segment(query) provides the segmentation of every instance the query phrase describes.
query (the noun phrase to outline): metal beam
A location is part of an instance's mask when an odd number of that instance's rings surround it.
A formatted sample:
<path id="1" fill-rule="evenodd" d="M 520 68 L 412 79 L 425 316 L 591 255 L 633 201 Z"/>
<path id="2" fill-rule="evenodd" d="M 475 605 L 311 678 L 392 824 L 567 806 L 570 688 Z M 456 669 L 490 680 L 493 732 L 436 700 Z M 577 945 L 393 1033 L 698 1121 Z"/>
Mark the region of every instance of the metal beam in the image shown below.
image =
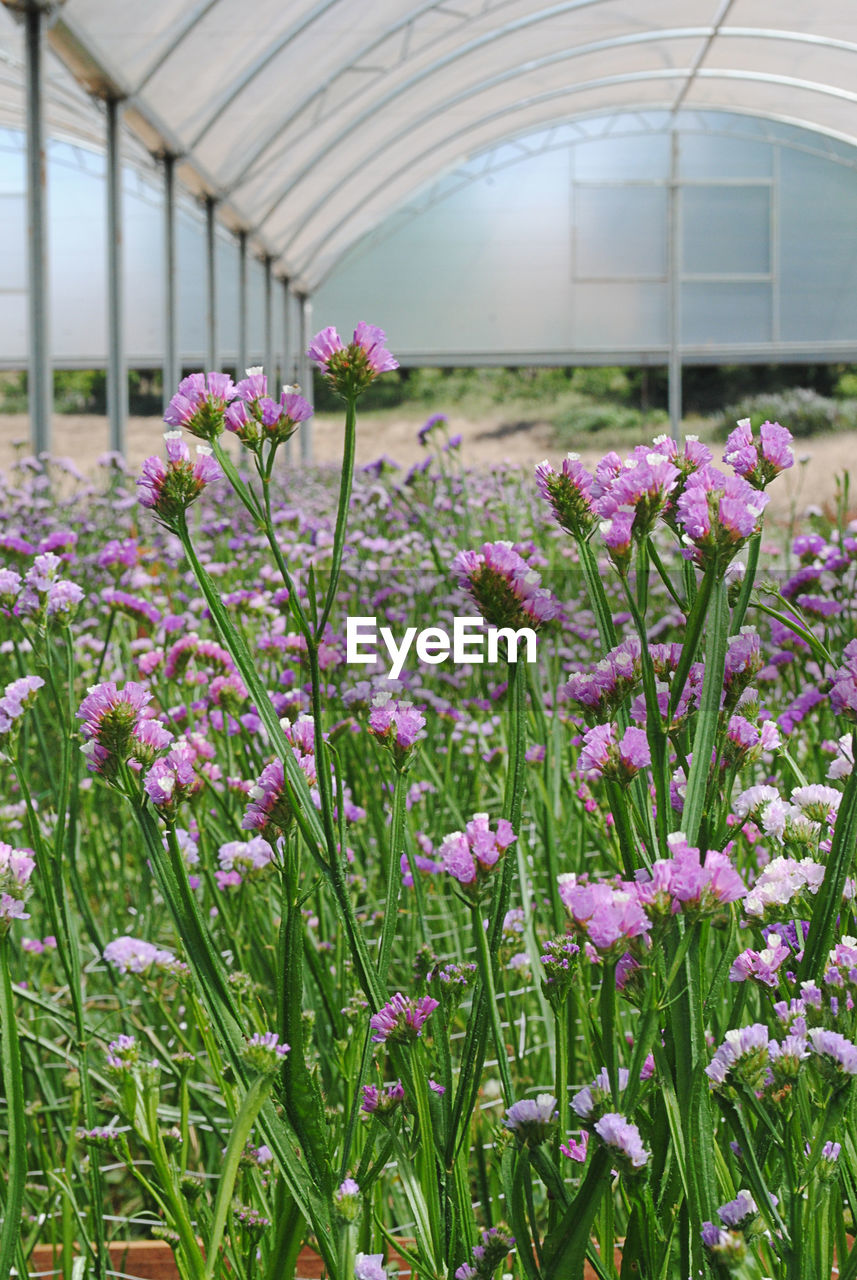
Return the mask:
<path id="1" fill-rule="evenodd" d="M 238 380 L 243 378 L 249 362 L 248 357 L 248 237 L 246 229 L 238 232 L 239 275 L 238 294 L 238 346 L 236 375 Z"/>
<path id="2" fill-rule="evenodd" d="M 176 201 L 175 156 L 167 154 L 163 156 L 164 172 L 164 303 L 165 307 L 164 330 L 163 395 L 165 410 L 176 389 L 181 374 L 178 346 L 177 299 Z"/>
<path id="3" fill-rule="evenodd" d="M 284 385 L 292 385 L 297 381 L 296 370 L 293 366 L 291 347 L 292 328 L 291 317 L 291 299 L 289 278 L 285 276 L 281 278 L 283 299 L 283 351 L 282 380 Z M 285 456 L 287 464 L 291 465 L 293 461 L 293 442 L 290 438 L 285 444 Z"/>
<path id="4" fill-rule="evenodd" d="M 110 450 L 122 454 L 125 448 L 125 431 L 128 408 L 128 384 L 124 342 L 123 277 L 122 249 L 123 245 L 122 213 L 121 122 L 121 105 L 115 98 L 106 100 L 106 134 L 107 258 L 108 361 L 107 366 L 107 401 Z"/>
<path id="5" fill-rule="evenodd" d="M 53 393 L 50 354 L 46 198 L 46 164 L 43 125 L 43 61 L 44 15 L 39 5 L 33 4 L 24 12 L 26 83 L 28 250 L 29 284 L 29 333 L 30 345 L 28 379 L 31 444 L 36 454 L 50 449 Z"/>
<path id="6" fill-rule="evenodd" d="M 276 357 L 274 349 L 273 324 L 273 287 L 272 258 L 266 255 L 263 260 L 264 280 L 264 366 L 268 381 L 268 393 L 273 399 L 277 397 L 276 382 Z"/>
<path id="7" fill-rule="evenodd" d="M 679 175 L 679 130 L 673 127 L 671 138 L 668 220 L 668 248 L 669 270 L 668 293 L 668 336 L 669 340 L 668 399 L 671 436 L 678 443 L 681 430 L 682 408 L 681 313 L 681 197 Z"/>
<path id="8" fill-rule="evenodd" d="M 298 337 L 299 349 L 297 355 L 299 378 L 303 394 L 310 404 L 314 404 L 312 366 L 306 354 L 310 339 L 311 315 L 311 303 L 307 294 L 299 293 L 297 297 L 298 305 Z M 312 419 L 301 425 L 300 445 L 301 462 L 304 466 L 312 464 Z"/>
<path id="9" fill-rule="evenodd" d="M 217 302 L 216 241 L 216 200 L 209 195 L 205 200 L 206 284 L 207 309 L 206 314 L 206 359 L 207 369 L 211 371 L 218 369 L 217 340 L 217 321 L 218 317 Z"/>

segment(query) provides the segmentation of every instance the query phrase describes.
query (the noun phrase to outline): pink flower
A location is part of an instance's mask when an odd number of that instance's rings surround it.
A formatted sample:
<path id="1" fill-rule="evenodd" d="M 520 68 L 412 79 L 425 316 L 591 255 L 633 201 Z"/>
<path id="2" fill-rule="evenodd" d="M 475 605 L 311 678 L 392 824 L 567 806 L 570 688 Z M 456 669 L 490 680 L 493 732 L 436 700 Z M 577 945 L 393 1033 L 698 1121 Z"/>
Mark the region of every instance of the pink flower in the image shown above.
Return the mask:
<path id="1" fill-rule="evenodd" d="M 189 505 L 198 498 L 206 486 L 223 477 L 220 467 L 204 446 L 197 446 L 197 459 L 192 464 L 189 450 L 177 433 L 165 433 L 167 461 L 154 456 L 146 459 L 137 483 L 139 504 L 153 511 L 170 528 L 183 515 Z"/>
<path id="2" fill-rule="evenodd" d="M 194 435 L 204 439 L 212 439 L 223 431 L 225 407 L 234 396 L 236 389 L 230 377 L 224 373 L 212 372 L 207 375 L 199 372 L 190 375 L 182 380 L 164 415 L 164 422 L 176 428 L 184 428 Z"/>
<path id="3" fill-rule="evenodd" d="M 765 422 L 761 425 L 758 442 L 754 439 L 750 419 L 741 419 L 727 439 L 723 460 L 733 468 L 738 475 L 745 478 L 754 488 L 762 489 L 779 474 L 794 465 L 794 454 L 791 447 L 792 437 L 789 431 L 777 423 Z"/>
<path id="4" fill-rule="evenodd" d="M 309 348 L 307 354 L 343 398 L 349 399 L 357 396 L 381 374 L 398 368 L 398 362 L 385 347 L 386 335 L 382 329 L 361 321 L 355 328 L 352 341 L 346 347 L 334 327 L 328 327 L 316 335 Z"/>
<path id="5" fill-rule="evenodd" d="M 401 992 L 397 992 L 379 1011 L 370 1018 L 370 1026 L 374 1032 L 372 1040 L 376 1042 L 409 1042 L 421 1036 L 423 1026 L 430 1015 L 438 1006 L 438 1001 L 429 996 L 406 998 Z"/>

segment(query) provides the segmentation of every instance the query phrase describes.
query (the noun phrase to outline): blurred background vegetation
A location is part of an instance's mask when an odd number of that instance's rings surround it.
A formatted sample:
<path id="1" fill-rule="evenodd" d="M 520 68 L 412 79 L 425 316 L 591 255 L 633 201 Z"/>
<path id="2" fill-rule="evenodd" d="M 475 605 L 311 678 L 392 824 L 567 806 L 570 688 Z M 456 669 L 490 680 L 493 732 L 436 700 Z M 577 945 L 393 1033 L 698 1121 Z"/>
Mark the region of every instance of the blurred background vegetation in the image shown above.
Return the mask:
<path id="1" fill-rule="evenodd" d="M 517 430 L 539 421 L 553 428 L 559 446 L 631 443 L 668 427 L 666 367 L 597 367 L 435 368 L 400 369 L 375 383 L 363 396 L 362 411 L 419 418 L 435 411 L 471 419 L 500 418 Z M 683 409 L 686 429 L 710 439 L 724 438 L 739 418 L 779 420 L 799 438 L 832 431 L 857 430 L 857 364 L 685 366 L 683 373 Z M 54 406 L 56 413 L 101 414 L 106 413 L 106 378 L 103 370 L 56 370 L 54 374 Z M 129 411 L 136 416 L 160 415 L 162 406 L 161 370 L 129 370 Z M 0 414 L 27 412 L 27 373 L 0 372 Z M 339 413 L 341 407 L 322 378 L 315 379 L 315 406 L 319 413 Z"/>

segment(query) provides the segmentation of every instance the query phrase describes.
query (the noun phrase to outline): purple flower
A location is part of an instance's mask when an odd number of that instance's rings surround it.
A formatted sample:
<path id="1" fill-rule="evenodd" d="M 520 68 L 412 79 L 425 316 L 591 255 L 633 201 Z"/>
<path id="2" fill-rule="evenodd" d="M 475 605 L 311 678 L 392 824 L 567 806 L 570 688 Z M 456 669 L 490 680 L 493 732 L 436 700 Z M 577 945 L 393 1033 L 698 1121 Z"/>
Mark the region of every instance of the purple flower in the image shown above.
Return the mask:
<path id="1" fill-rule="evenodd" d="M 584 736 L 584 746 L 579 755 L 577 765 L 579 774 L 591 778 L 604 778 L 618 782 L 624 786 L 629 785 L 641 769 L 651 765 L 651 755 L 645 731 L 634 727 L 627 728 L 618 742 L 616 726 L 611 723 L 593 726 Z"/>
<path id="2" fill-rule="evenodd" d="M 375 1085 L 363 1085 L 363 1099 L 361 1110 L 370 1115 L 375 1115 L 383 1119 L 387 1117 L 397 1109 L 403 1101 L 405 1096 L 401 1080 L 381 1090 Z"/>
<path id="3" fill-rule="evenodd" d="M 857 1075 L 857 1046 L 840 1033 L 823 1028 L 816 1027 L 809 1031 L 809 1038 L 813 1049 L 832 1073 L 836 1077 Z"/>
<path id="4" fill-rule="evenodd" d="M 504 1126 L 514 1133 L 522 1143 L 531 1146 L 539 1146 L 549 1137 L 558 1116 L 556 1097 L 545 1092 L 534 1098 L 526 1098 L 512 1104 L 506 1111 L 503 1121 Z"/>
<path id="5" fill-rule="evenodd" d="M 220 874 L 225 873 L 237 877 L 237 881 L 230 880 L 229 884 L 235 883 L 240 884 L 244 878 L 251 880 L 258 879 L 273 864 L 274 852 L 270 843 L 259 835 L 246 841 L 227 842 L 220 846 L 218 853 L 218 859 L 220 866 Z"/>
<path id="6" fill-rule="evenodd" d="M 504 819 L 498 819 L 496 831 L 492 831 L 488 813 L 477 813 L 466 825 L 464 832 L 453 832 L 445 837 L 438 850 L 441 860 L 442 868 L 476 897 L 480 896 L 490 875 L 507 849 L 517 839 L 510 823 Z"/>
<path id="7" fill-rule="evenodd" d="M 328 327 L 316 335 L 306 353 L 328 379 L 334 390 L 347 399 L 357 396 L 381 374 L 398 368 L 398 362 L 385 347 L 386 335 L 382 329 L 361 321 L 354 330 L 352 342 L 346 346 L 334 327 Z"/>
<path id="8" fill-rule="evenodd" d="M 398 991 L 379 1011 L 370 1018 L 370 1027 L 375 1031 L 371 1039 L 375 1042 L 407 1043 L 421 1036 L 423 1026 L 430 1015 L 438 1006 L 438 1001 L 429 996 L 408 998 Z"/>
<path id="9" fill-rule="evenodd" d="M 180 432 L 165 433 L 167 462 L 154 455 L 145 461 L 137 483 L 139 504 L 153 511 L 166 526 L 172 527 L 183 515 L 189 505 L 198 498 L 206 486 L 222 477 L 220 467 L 204 446 L 197 446 L 197 459 L 192 464 L 189 450 L 180 437 Z"/>
<path id="10" fill-rule="evenodd" d="M 470 594 L 488 623 L 499 628 L 510 627 L 515 630 L 526 628 L 537 630 L 543 623 L 559 616 L 560 608 L 550 591 L 542 587 L 540 577 L 515 550 L 511 542 L 484 543 L 479 552 L 461 551 L 454 559 L 451 570 L 459 576 L 462 585 Z"/>
<path id="11" fill-rule="evenodd" d="M 20 726 L 19 722 L 25 711 L 34 703 L 38 691 L 45 683 L 39 676 L 24 676 L 7 685 L 0 699 L 0 738 L 4 735 L 16 736 Z"/>
<path id="12" fill-rule="evenodd" d="M 202 786 L 202 779 L 198 777 L 195 769 L 196 755 L 187 742 L 177 742 L 166 756 L 154 762 L 144 780 L 144 789 L 153 805 L 165 814 L 174 815 L 180 804 Z"/>
<path id="13" fill-rule="evenodd" d="M 604 1143 L 625 1158 L 633 1169 L 643 1168 L 649 1159 L 649 1153 L 643 1145 L 638 1128 L 619 1113 L 609 1111 L 597 1121 L 594 1127 L 596 1133 Z"/>
<path id="14" fill-rule="evenodd" d="M 388 1276 L 383 1264 L 383 1254 L 365 1254 L 361 1252 L 356 1255 L 355 1263 L 354 1280 L 388 1280 Z"/>
<path id="15" fill-rule="evenodd" d="M 585 1163 L 588 1149 L 589 1135 L 588 1131 L 580 1130 L 580 1141 L 571 1139 L 566 1143 L 560 1145 L 560 1152 L 569 1159 L 577 1163 L 581 1164 Z"/>
<path id="16" fill-rule="evenodd" d="M 623 463 L 614 452 L 606 455 L 596 470 L 590 492 L 595 510 L 603 520 L 614 522 L 620 513 L 631 518 L 628 534 L 638 538 L 644 537 L 653 527 L 656 517 L 664 507 L 679 478 L 678 468 L 663 454 L 643 444 L 637 447 Z"/>
<path id="17" fill-rule="evenodd" d="M 224 373 L 212 372 L 207 375 L 200 372 L 190 375 L 182 380 L 164 415 L 164 422 L 177 429 L 184 428 L 197 437 L 211 440 L 223 432 L 225 407 L 235 395 L 236 389 L 230 377 Z"/>
<path id="18" fill-rule="evenodd" d="M 277 1033 L 273 1032 L 256 1033 L 245 1041 L 242 1055 L 249 1066 L 262 1075 L 269 1075 L 274 1073 L 279 1069 L 283 1058 L 290 1052 L 290 1046 L 280 1041 Z"/>
<path id="19" fill-rule="evenodd" d="M 790 949 L 782 943 L 778 934 L 772 933 L 767 937 L 767 946 L 759 952 L 747 948 L 737 956 L 730 969 L 729 976 L 730 981 L 741 982 L 751 979 L 771 988 L 777 988 L 779 981 L 779 967 L 790 955 Z"/>
<path id="20" fill-rule="evenodd" d="M 559 877 L 559 891 L 575 929 L 582 934 L 600 952 L 617 957 L 627 951 L 629 940 L 646 937 L 652 925 L 640 903 L 635 885 L 619 881 L 612 884 L 604 881 L 591 883 L 584 877 L 568 874 Z"/>
<path id="21" fill-rule="evenodd" d="M 7 932 L 13 919 L 29 919 L 24 910 L 24 905 L 31 892 L 30 881 L 36 865 L 32 850 L 15 848 L 8 844 L 0 841 L 0 937 Z"/>
<path id="22" fill-rule="evenodd" d="M 402 769 L 413 759 L 413 752 L 417 743 L 425 736 L 422 731 L 426 723 L 425 717 L 409 701 L 396 701 L 390 693 L 382 692 L 374 696 L 369 719 L 369 732 L 380 742 L 391 750 L 397 768 Z"/>
<path id="23" fill-rule="evenodd" d="M 139 1049 L 135 1037 L 122 1034 L 107 1045 L 106 1065 L 114 1071 L 126 1071 L 133 1067 L 139 1060 Z"/>
<path id="24" fill-rule="evenodd" d="M 727 1031 L 725 1040 L 717 1050 L 711 1062 L 705 1069 L 712 1088 L 720 1087 L 728 1081 L 733 1074 L 751 1088 L 760 1088 L 764 1082 L 769 1060 L 769 1037 L 767 1029 L 763 1024 L 756 1023 L 745 1027 Z"/>
<path id="25" fill-rule="evenodd" d="M 676 522 L 682 531 L 685 541 L 697 551 L 700 564 L 713 564 L 722 572 L 739 549 L 755 531 L 768 500 L 767 495 L 759 492 L 739 476 L 728 476 L 710 465 L 690 476 L 676 504 Z"/>
<path id="26" fill-rule="evenodd" d="M 555 519 L 560 526 L 575 537 L 585 538 L 596 522 L 597 516 L 590 495 L 594 477 L 581 465 L 578 454 L 569 453 L 563 461 L 561 469 L 558 473 L 546 459 L 535 468 L 537 486 L 542 496 L 549 505 Z"/>
<path id="27" fill-rule="evenodd" d="M 77 717 L 84 721 L 81 732 L 84 739 L 83 750 L 90 769 L 113 780 L 121 764 L 133 759 L 143 766 L 153 764 L 156 755 L 170 745 L 173 736 L 157 721 L 144 716 L 152 695 L 142 684 L 128 681 L 121 691 L 113 681 L 91 687 L 78 709 Z"/>
<path id="28" fill-rule="evenodd" d="M 129 973 L 144 974 L 153 969 L 164 972 L 176 972 L 177 964 L 175 956 L 170 951 L 158 948 L 147 941 L 126 936 L 121 936 L 108 943 L 104 950 L 104 959 L 121 973 Z"/>
<path id="29" fill-rule="evenodd" d="M 755 488 L 762 489 L 783 471 L 794 465 L 794 455 L 791 447 L 792 437 L 790 432 L 779 424 L 766 421 L 761 425 L 758 442 L 754 439 L 750 419 L 741 419 L 727 439 L 723 459 L 739 476 L 743 477 Z"/>
<path id="30" fill-rule="evenodd" d="M 830 695 L 831 706 L 835 714 L 857 722 L 857 640 L 851 640 L 846 646 L 843 652 L 844 664 L 833 673 Z"/>

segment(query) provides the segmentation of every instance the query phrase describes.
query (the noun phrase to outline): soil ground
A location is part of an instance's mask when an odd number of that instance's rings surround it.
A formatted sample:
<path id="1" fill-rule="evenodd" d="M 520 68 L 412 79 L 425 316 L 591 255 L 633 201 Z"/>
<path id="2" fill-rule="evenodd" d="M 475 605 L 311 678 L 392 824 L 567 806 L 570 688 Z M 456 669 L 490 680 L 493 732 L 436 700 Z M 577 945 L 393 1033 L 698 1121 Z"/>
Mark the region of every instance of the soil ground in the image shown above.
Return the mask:
<path id="1" fill-rule="evenodd" d="M 829 506 L 835 499 L 837 475 L 849 469 L 855 472 L 853 514 L 857 514 L 857 433 L 838 433 L 796 441 L 795 455 L 805 460 L 771 489 L 771 512 L 781 519 L 802 515 L 808 506 Z M 462 461 L 467 466 L 483 467 L 505 462 L 530 468 L 546 457 L 558 464 L 563 454 L 546 422 L 507 422 L 499 414 L 472 420 L 449 414 L 450 431 L 463 436 Z M 360 421 L 357 450 L 358 467 L 383 455 L 407 467 L 425 456 L 416 436 L 422 418 L 386 414 L 362 416 Z M 107 419 L 91 415 L 55 415 L 53 425 L 52 453 L 73 460 L 81 472 L 90 472 L 108 447 Z M 147 455 L 160 451 L 163 424 L 155 417 L 135 417 L 128 420 L 126 456 L 135 471 Z M 315 463 L 336 465 L 341 457 L 342 418 L 320 414 L 313 422 L 312 446 Z M 0 470 L 6 469 L 18 454 L 29 454 L 27 415 L 0 415 Z M 578 449 L 585 465 L 593 465 L 610 446 L 609 442 Z"/>

